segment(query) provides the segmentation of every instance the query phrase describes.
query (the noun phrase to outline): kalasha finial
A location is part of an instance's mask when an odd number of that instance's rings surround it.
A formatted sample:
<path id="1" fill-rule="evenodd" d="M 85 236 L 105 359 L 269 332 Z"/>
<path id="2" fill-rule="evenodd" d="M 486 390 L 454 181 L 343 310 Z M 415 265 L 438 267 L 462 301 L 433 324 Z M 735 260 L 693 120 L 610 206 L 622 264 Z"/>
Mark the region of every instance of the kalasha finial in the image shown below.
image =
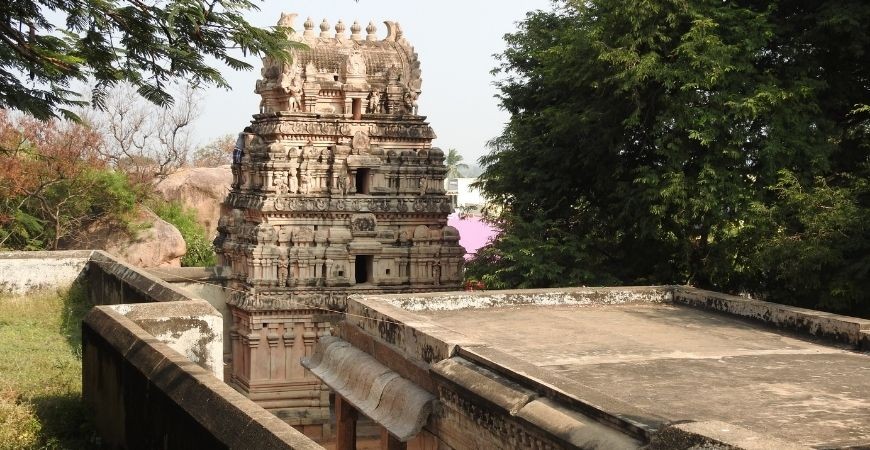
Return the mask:
<path id="1" fill-rule="evenodd" d="M 338 39 L 346 37 L 344 35 L 346 28 L 346 27 L 344 23 L 340 18 L 335 27 L 335 31 L 336 33 L 335 38 Z"/>
<path id="2" fill-rule="evenodd" d="M 326 38 L 330 37 L 329 34 L 330 25 L 327 20 L 328 19 L 324 18 L 320 25 L 321 32 L 320 35 L 321 38 Z"/>
<path id="3" fill-rule="evenodd" d="M 351 26 L 351 39 L 354 40 L 358 41 L 362 39 L 361 33 L 361 27 L 357 20 L 355 20 Z"/>
<path id="4" fill-rule="evenodd" d="M 313 36 L 314 32 L 313 31 L 314 24 L 312 18 L 309 16 L 306 20 L 303 25 L 304 27 L 304 31 L 303 36 L 308 37 Z"/>
<path id="5" fill-rule="evenodd" d="M 373 21 L 370 21 L 367 27 L 366 28 L 367 33 L 366 40 L 370 41 L 374 41 L 378 39 L 377 38 L 376 33 L 377 29 Z"/>

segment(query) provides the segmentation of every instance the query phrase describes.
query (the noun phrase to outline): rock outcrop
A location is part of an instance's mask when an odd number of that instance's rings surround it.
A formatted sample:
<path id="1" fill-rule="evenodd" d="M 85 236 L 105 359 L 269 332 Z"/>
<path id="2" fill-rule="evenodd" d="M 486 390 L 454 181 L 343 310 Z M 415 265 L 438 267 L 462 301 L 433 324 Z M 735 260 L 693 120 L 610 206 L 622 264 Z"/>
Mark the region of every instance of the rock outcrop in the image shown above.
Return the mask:
<path id="1" fill-rule="evenodd" d="M 128 263 L 138 267 L 151 267 L 180 266 L 182 257 L 187 253 L 186 244 L 180 232 L 171 224 L 161 219 L 147 208 L 140 207 L 136 221 L 131 227 L 134 231 L 114 223 L 98 222 L 90 225 L 79 234 L 63 243 L 63 249 L 95 249 L 106 250 Z"/>
<path id="2" fill-rule="evenodd" d="M 217 233 L 217 223 L 220 216 L 221 204 L 229 191 L 232 180 L 230 165 L 212 168 L 207 167 L 193 168 L 185 168 L 177 171 L 155 185 L 156 192 L 164 199 L 168 201 L 177 201 L 187 208 L 195 209 L 198 221 L 206 230 L 208 239 L 214 238 Z"/>

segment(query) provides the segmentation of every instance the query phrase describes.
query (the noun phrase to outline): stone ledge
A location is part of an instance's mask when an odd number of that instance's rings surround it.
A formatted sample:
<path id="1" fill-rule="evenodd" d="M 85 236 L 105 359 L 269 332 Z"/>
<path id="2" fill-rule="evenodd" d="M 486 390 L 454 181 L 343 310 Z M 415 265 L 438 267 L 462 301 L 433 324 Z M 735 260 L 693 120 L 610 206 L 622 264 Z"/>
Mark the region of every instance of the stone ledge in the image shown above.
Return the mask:
<path id="1" fill-rule="evenodd" d="M 345 320 L 337 325 L 339 337 L 372 356 L 381 363 L 397 373 L 404 378 L 408 379 L 425 390 L 434 394 L 437 390 L 431 379 L 428 366 L 421 361 L 405 354 L 398 349 L 388 344 L 381 342 L 359 328 L 348 324 Z"/>
<path id="2" fill-rule="evenodd" d="M 155 302 L 178 301 L 193 300 L 194 298 L 184 291 L 148 273 L 143 269 L 139 269 L 117 260 L 112 255 L 102 251 L 94 251 L 88 266 L 95 266 L 105 274 L 113 277 L 143 295 L 145 300 Z M 138 303 L 128 301 L 124 303 Z"/>
<path id="3" fill-rule="evenodd" d="M 0 260 L 9 259 L 66 259 L 70 258 L 77 259 L 82 258 L 87 259 L 91 258 L 91 255 L 98 251 L 92 250 L 58 250 L 54 251 L 16 251 L 0 252 Z"/>
<path id="4" fill-rule="evenodd" d="M 440 379 L 465 390 L 487 403 L 499 408 L 512 416 L 528 403 L 537 397 L 536 393 L 483 367 L 477 365 L 461 357 L 453 357 L 432 365 L 432 373 Z"/>
<path id="5" fill-rule="evenodd" d="M 834 341 L 860 348 L 867 345 L 867 332 L 870 332 L 870 320 L 857 318 L 785 305 L 687 287 L 673 286 L 673 303 L 722 312 L 727 314 L 756 320 L 775 327 Z"/>
<path id="6" fill-rule="evenodd" d="M 431 394 L 378 362 L 374 357 L 354 347 L 349 343 L 335 337 L 325 336 L 316 345 L 314 354 L 309 358 L 302 358 L 302 365 L 308 369 L 355 408 L 382 426 L 402 442 L 406 442 L 418 434 L 426 423 L 434 407 L 435 397 Z"/>
<path id="7" fill-rule="evenodd" d="M 210 281 L 224 282 L 229 280 L 232 274 L 229 269 L 221 266 L 210 266 L 208 267 L 164 267 L 143 269 L 143 271 L 153 276 L 169 283 L 173 283 L 191 281 L 189 282 Z"/>
<path id="8" fill-rule="evenodd" d="M 671 425 L 656 435 L 647 447 L 648 450 L 694 449 L 727 450 L 810 450 L 811 447 L 807 447 L 790 442 L 757 433 L 731 424 L 717 421 L 706 421 L 704 422 L 690 422 Z"/>
<path id="9" fill-rule="evenodd" d="M 545 398 L 532 400 L 517 412 L 517 417 L 578 448 L 589 448 L 594 449 L 617 448 L 624 449 L 641 447 L 641 442 L 600 423 L 578 412 L 565 407 Z"/>
<path id="10" fill-rule="evenodd" d="M 484 410 L 489 409 L 491 413 L 508 418 L 558 442 L 566 448 L 639 448 L 642 443 L 622 430 L 597 422 L 595 418 L 587 416 L 582 413 L 543 397 L 523 386 L 473 362 L 460 357 L 454 357 L 432 365 L 432 372 L 439 384 L 443 385 L 445 389 L 456 392 L 461 398 L 469 398 Z"/>
<path id="11" fill-rule="evenodd" d="M 545 370 L 495 349 L 485 346 L 459 347 L 458 355 L 483 367 L 517 383 L 527 389 L 532 389 L 542 396 L 549 398 L 568 408 L 572 408 L 589 417 L 620 430 L 640 440 L 648 440 L 650 436 L 666 425 L 667 420 L 620 401 L 573 380 Z"/>
<path id="12" fill-rule="evenodd" d="M 205 428 L 214 438 L 232 448 L 254 447 L 269 449 L 317 449 L 322 448 L 285 423 L 276 418 L 239 393 L 233 390 L 203 369 L 156 339 L 128 318 L 108 307 L 96 307 L 85 317 L 83 326 L 99 336 L 129 364 L 144 377 L 149 385 L 153 386 L 165 395 L 194 420 Z M 251 441 L 244 441 L 247 437 L 256 438 L 256 445 Z"/>

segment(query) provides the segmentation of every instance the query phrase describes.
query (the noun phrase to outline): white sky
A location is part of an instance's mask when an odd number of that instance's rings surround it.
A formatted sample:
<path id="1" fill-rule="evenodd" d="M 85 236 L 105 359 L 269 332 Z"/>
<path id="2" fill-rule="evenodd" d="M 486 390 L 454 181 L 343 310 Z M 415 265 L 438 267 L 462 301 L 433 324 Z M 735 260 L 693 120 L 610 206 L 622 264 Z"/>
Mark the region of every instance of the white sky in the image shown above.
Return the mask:
<path id="1" fill-rule="evenodd" d="M 508 115 L 499 109 L 490 71 L 497 64 L 492 55 L 504 49 L 503 34 L 515 31 L 515 23 L 523 19 L 527 11 L 550 8 L 550 0 L 496 0 L 474 1 L 444 0 L 403 1 L 393 0 L 313 0 L 289 2 L 267 0 L 259 4 L 261 11 L 249 14 L 248 21 L 260 27 L 275 25 L 282 11 L 299 13 L 294 29 L 301 33 L 305 19 L 311 15 L 317 33 L 321 21 L 326 18 L 333 32 L 337 20 L 342 18 L 348 29 L 354 20 L 359 20 L 364 30 L 370 19 L 378 26 L 378 38 L 386 36 L 385 19 L 400 22 L 405 36 L 415 48 L 421 61 L 423 82 L 418 113 L 425 115 L 438 136 L 434 144 L 443 149 L 456 148 L 468 163 L 473 163 L 486 152 L 485 143 L 499 134 Z M 198 122 L 196 140 L 203 143 L 225 134 L 234 134 L 247 125 L 258 108 L 259 96 L 252 92 L 261 66 L 259 59 L 249 58 L 257 69 L 247 72 L 223 71 L 233 90 L 209 89 L 204 93 L 203 114 Z"/>

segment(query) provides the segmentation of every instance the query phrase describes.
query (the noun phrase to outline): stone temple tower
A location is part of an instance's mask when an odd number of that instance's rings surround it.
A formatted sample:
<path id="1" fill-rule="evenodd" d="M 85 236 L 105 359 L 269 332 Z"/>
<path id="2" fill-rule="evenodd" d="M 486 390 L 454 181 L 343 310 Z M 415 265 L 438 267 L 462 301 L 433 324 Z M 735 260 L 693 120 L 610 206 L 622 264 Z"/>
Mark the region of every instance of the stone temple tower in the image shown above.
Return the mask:
<path id="1" fill-rule="evenodd" d="M 313 22 L 306 20 L 303 34 L 291 33 L 290 38 L 308 45 L 305 49 L 292 49 L 292 63 L 282 63 L 266 58 L 256 89 L 262 100 L 245 139 L 244 156 L 232 166 L 234 181 L 224 203 L 215 244 L 222 264 L 232 269 L 229 303 L 233 323 L 230 334 L 232 351 L 228 383 L 288 422 L 315 437 L 329 418 L 328 391 L 298 363 L 301 357 L 309 355 L 318 337 L 327 334 L 350 294 L 456 290 L 460 285 L 464 252 L 456 229 L 446 225 L 451 206 L 442 184 L 445 176 L 444 153 L 430 144 L 435 135 L 423 116 L 417 115 L 417 99 L 421 92 L 421 72 L 417 56 L 397 23 L 386 21 L 387 37 L 378 40 L 376 27 L 370 22 L 364 31 L 355 21 L 346 35 L 346 25 L 340 20 L 332 30 L 325 19 L 315 33 Z M 278 25 L 292 27 L 295 14 L 283 14 Z"/>

